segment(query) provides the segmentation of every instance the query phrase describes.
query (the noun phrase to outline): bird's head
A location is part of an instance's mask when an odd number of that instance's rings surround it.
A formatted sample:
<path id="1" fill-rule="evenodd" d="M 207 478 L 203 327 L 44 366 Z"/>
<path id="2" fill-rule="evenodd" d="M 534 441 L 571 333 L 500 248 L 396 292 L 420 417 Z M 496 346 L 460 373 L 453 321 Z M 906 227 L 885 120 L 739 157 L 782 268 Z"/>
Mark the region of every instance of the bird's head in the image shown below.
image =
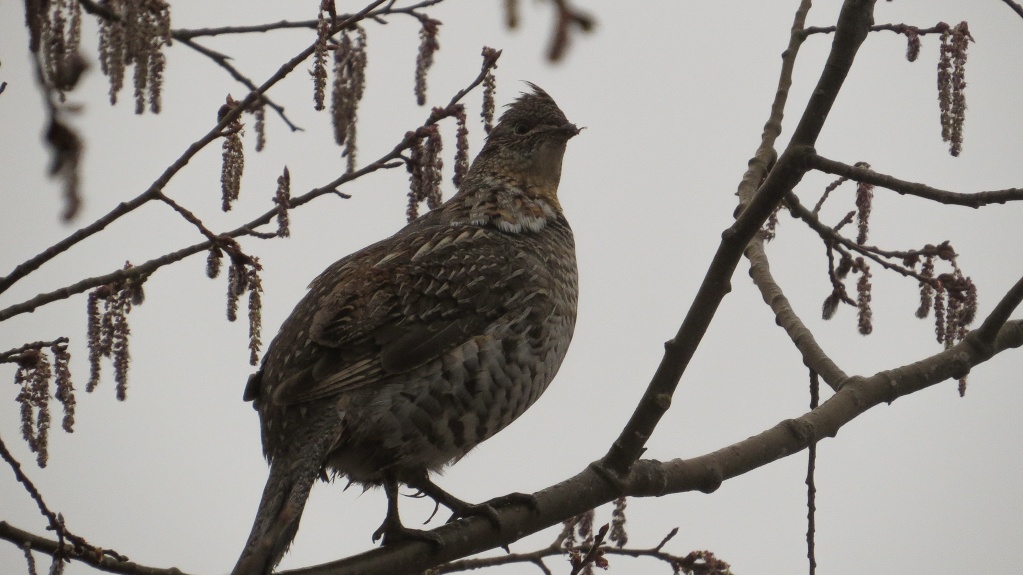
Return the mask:
<path id="1" fill-rule="evenodd" d="M 474 163 L 474 170 L 485 165 L 487 172 L 496 172 L 541 194 L 556 200 L 556 193 L 560 178 L 562 161 L 567 141 L 579 133 L 580 129 L 569 121 L 554 101 L 545 91 L 530 82 L 531 92 L 525 93 L 508 106 L 496 126 L 492 129 L 482 150 Z"/>

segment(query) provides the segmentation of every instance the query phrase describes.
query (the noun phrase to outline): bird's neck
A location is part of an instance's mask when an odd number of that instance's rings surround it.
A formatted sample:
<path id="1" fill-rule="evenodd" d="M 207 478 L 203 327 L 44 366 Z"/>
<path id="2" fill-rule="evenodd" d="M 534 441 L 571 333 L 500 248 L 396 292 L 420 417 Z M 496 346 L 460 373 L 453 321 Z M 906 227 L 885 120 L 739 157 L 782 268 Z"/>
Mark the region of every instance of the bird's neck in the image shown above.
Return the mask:
<path id="1" fill-rule="evenodd" d="M 558 182 L 549 178 L 540 180 L 511 172 L 490 170 L 482 171 L 470 170 L 458 193 L 450 200 L 451 207 L 460 212 L 459 222 L 470 225 L 494 227 L 503 231 L 512 233 L 541 231 L 548 223 L 560 218 L 561 208 L 557 198 Z"/>

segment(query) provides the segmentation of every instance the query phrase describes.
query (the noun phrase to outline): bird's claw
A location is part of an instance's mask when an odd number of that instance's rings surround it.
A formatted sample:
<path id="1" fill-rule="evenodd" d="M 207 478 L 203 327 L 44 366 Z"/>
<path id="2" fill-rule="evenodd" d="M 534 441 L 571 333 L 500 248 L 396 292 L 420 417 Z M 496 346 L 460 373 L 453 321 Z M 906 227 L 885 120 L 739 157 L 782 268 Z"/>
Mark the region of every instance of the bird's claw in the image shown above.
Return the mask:
<path id="1" fill-rule="evenodd" d="M 394 522 L 388 519 L 372 534 L 372 541 L 375 543 L 379 540 L 383 546 L 410 541 L 421 541 L 430 544 L 435 550 L 441 546 L 440 538 L 435 534 L 431 532 L 407 528 L 399 522 Z"/>
<path id="2" fill-rule="evenodd" d="M 447 522 L 474 516 L 484 516 L 498 532 L 502 529 L 501 519 L 496 509 L 510 505 L 524 505 L 534 512 L 538 510 L 536 498 L 530 494 L 515 492 L 478 504 L 469 504 L 461 501 L 462 505 L 448 506 L 452 511 L 452 515 Z"/>

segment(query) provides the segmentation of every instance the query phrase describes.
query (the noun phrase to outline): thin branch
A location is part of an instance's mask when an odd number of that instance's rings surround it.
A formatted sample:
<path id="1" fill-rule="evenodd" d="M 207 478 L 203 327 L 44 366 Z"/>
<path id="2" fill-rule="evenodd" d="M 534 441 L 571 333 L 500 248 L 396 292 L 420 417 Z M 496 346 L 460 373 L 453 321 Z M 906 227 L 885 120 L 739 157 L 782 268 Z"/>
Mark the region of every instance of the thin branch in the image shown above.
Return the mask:
<path id="1" fill-rule="evenodd" d="M 819 235 L 824 241 L 844 255 L 849 255 L 849 250 L 854 251 L 872 260 L 886 269 L 897 272 L 905 277 L 911 277 L 922 283 L 934 283 L 934 278 L 926 277 L 912 269 L 887 260 L 892 259 L 904 260 L 916 256 L 937 255 L 940 249 L 935 246 L 928 246 L 921 250 L 911 251 L 885 250 L 875 246 L 860 244 L 838 233 L 836 229 L 821 222 L 818 216 L 801 204 L 794 193 L 788 193 L 785 199 L 786 205 L 791 213 L 805 223 Z"/>
<path id="2" fill-rule="evenodd" d="M 161 191 L 175 174 L 187 165 L 188 161 L 209 143 L 220 137 L 220 125 L 199 140 L 191 144 L 184 154 L 168 167 L 147 190 L 130 201 L 120 203 L 112 210 L 92 223 L 78 230 L 63 240 L 15 267 L 10 274 L 0 279 L 0 293 L 50 260 L 82 241 L 104 229 L 119 218 L 131 212 L 149 201 L 156 199 Z M 226 115 L 241 114 L 237 109 Z M 0 313 L 0 322 L 8 317 L 3 317 Z"/>
<path id="3" fill-rule="evenodd" d="M 805 482 L 807 486 L 807 531 L 806 535 L 807 547 L 807 556 L 809 563 L 809 575 L 815 575 L 816 571 L 815 525 L 816 513 L 816 495 L 815 476 L 816 454 L 817 442 L 811 442 L 807 448 L 808 452 L 807 474 Z M 811 411 L 819 407 L 819 374 L 810 369 L 810 403 L 809 407 Z"/>
<path id="4" fill-rule="evenodd" d="M 941 190 L 919 183 L 902 180 L 864 168 L 855 167 L 814 154 L 807 158 L 811 166 L 815 169 L 847 178 L 859 182 L 867 183 L 894 191 L 903 195 L 910 195 L 938 202 L 942 204 L 964 206 L 974 208 L 995 204 L 1005 204 L 1006 202 L 1023 200 L 1023 188 L 1018 188 L 970 193 L 961 193 Z"/>
<path id="5" fill-rule="evenodd" d="M 256 33 L 263 33 L 277 30 L 296 29 L 316 29 L 318 20 L 290 21 L 283 20 L 274 23 L 240 26 L 231 26 L 172 30 L 172 37 L 176 40 L 185 41 L 200 37 L 209 37 L 221 35 Z M 373 10 L 366 14 L 367 18 L 377 19 L 382 16 L 394 14 L 405 14 L 420 18 L 416 13 L 422 9 L 442 2 L 445 0 L 425 0 L 415 4 L 399 8 L 393 7 L 393 1 L 387 6 L 378 10 Z M 339 19 L 345 19 L 349 16 L 339 15 Z"/>
<path id="6" fill-rule="evenodd" d="M 185 42 L 198 37 L 209 37 L 221 35 L 253 33 L 263 33 L 276 30 L 299 29 L 316 29 L 317 20 L 290 21 L 282 20 L 277 22 L 264 24 L 241 26 L 234 26 L 212 27 L 192 29 L 178 29 L 172 31 L 172 37 L 176 40 Z"/>
<path id="7" fill-rule="evenodd" d="M 21 303 L 10 306 L 0 311 L 0 322 L 23 313 L 29 313 L 42 306 L 59 300 L 66 299 L 74 295 L 102 285 L 124 282 L 125 280 L 146 277 L 161 267 L 181 260 L 193 254 L 208 250 L 212 244 L 207 241 L 164 255 L 128 269 L 120 269 L 104 275 L 84 279 L 70 285 L 51 292 L 43 293 Z"/>
<path id="8" fill-rule="evenodd" d="M 195 214 L 161 192 L 156 193 L 156 198 L 165 203 L 178 213 L 187 221 L 195 226 L 199 231 L 203 235 L 212 242 L 217 242 L 217 235 L 210 231 Z"/>
<path id="9" fill-rule="evenodd" d="M 187 38 L 179 38 L 172 33 L 172 35 L 176 40 L 209 58 L 215 63 L 225 69 L 232 77 L 252 91 L 259 89 L 250 79 L 243 75 L 233 66 L 229 63 L 230 57 L 226 55 L 207 48 Z M 276 103 L 269 98 L 265 96 L 261 100 L 274 110 L 291 131 L 303 131 L 303 128 L 293 124 L 285 114 L 284 107 Z"/>
<path id="10" fill-rule="evenodd" d="M 919 28 L 915 26 L 904 24 L 882 24 L 874 25 L 869 28 L 870 32 L 885 31 L 889 31 L 901 34 L 911 31 L 920 36 L 931 34 L 939 34 L 948 30 L 949 28 L 948 24 L 941 23 L 929 28 Z M 803 33 L 804 37 L 814 34 L 830 34 L 835 32 L 836 26 L 818 27 L 806 27 Z"/>
<path id="11" fill-rule="evenodd" d="M 1019 15 L 1023 19 L 1023 7 L 1018 3 L 1011 0 L 1003 0 L 1003 2 Z"/>
<path id="12" fill-rule="evenodd" d="M 848 379 L 848 375 L 840 368 L 820 346 L 809 329 L 796 313 L 771 273 L 770 266 L 764 247 L 764 240 L 758 236 L 747 247 L 745 254 L 750 263 L 750 275 L 766 303 L 770 306 L 775 315 L 776 323 L 785 330 L 789 338 L 801 354 L 804 365 L 820 375 L 831 388 L 837 390 L 844 381 Z"/>
<path id="13" fill-rule="evenodd" d="M 18 356 L 29 350 L 39 350 L 43 348 L 50 348 L 56 345 L 69 343 L 69 338 L 65 337 L 60 337 L 51 341 L 38 341 L 26 344 L 18 348 L 12 349 L 8 351 L 0 353 L 0 363 L 10 363 L 18 360 Z"/>
<path id="14" fill-rule="evenodd" d="M 65 526 L 62 518 L 56 513 L 49 509 L 35 485 L 21 469 L 21 465 L 8 450 L 0 438 L 0 456 L 12 469 L 16 478 L 22 485 L 36 503 L 41 513 L 48 521 L 48 529 L 55 532 L 58 538 L 57 542 L 52 542 L 55 547 L 54 552 L 60 550 L 64 552 L 66 557 L 72 557 L 76 558 L 81 555 L 87 555 L 96 557 L 101 560 L 105 557 L 122 562 L 128 558 L 112 550 L 99 548 L 89 543 L 85 539 L 70 532 Z M 20 545 L 26 542 L 12 540 Z M 0 526 L 7 525 L 0 521 Z M 64 542 L 69 540 L 70 544 Z"/>
<path id="15" fill-rule="evenodd" d="M 32 550 L 52 556 L 59 553 L 90 566 L 101 571 L 126 575 L 188 575 L 178 569 L 172 568 L 163 569 L 146 566 L 131 562 L 125 557 L 118 558 L 103 554 L 92 553 L 74 554 L 74 549 L 67 544 L 63 545 L 57 542 L 17 528 L 4 521 L 0 521 L 0 538 L 11 542 L 23 548 L 27 547 Z"/>
<path id="16" fill-rule="evenodd" d="M 605 523 L 599 530 L 594 537 L 591 543 L 587 547 L 579 549 L 584 552 L 578 563 L 574 563 L 571 575 L 577 575 L 583 571 L 587 565 L 595 564 L 602 553 L 602 546 L 609 526 Z"/>
<path id="17" fill-rule="evenodd" d="M 556 544 L 555 544 L 526 553 L 511 553 L 492 557 L 474 558 L 452 561 L 439 566 L 430 572 L 436 575 L 475 570 L 513 564 L 526 563 L 537 565 L 541 570 L 550 575 L 550 572 L 542 562 L 543 558 L 564 554 L 566 549 Z"/>
<path id="18" fill-rule="evenodd" d="M 49 529 L 55 531 L 58 535 L 62 544 L 65 533 L 65 530 L 57 516 L 46 504 L 41 494 L 26 474 L 21 470 L 21 466 L 6 447 L 5 443 L 0 438 L 0 457 L 11 467 L 18 482 L 22 483 L 25 489 L 36 504 L 43 516 L 45 516 L 49 524 Z"/>
<path id="19" fill-rule="evenodd" d="M 804 39 L 802 33 L 811 4 L 810 0 L 803 0 L 797 10 L 790 31 L 789 43 L 782 55 L 782 63 L 778 83 L 768 119 L 763 129 L 761 142 L 738 186 L 739 210 L 744 209 L 762 183 L 767 174 L 777 161 L 777 152 L 774 145 L 782 130 L 782 122 L 784 118 L 784 111 L 792 84 L 793 73 L 797 56 Z"/>

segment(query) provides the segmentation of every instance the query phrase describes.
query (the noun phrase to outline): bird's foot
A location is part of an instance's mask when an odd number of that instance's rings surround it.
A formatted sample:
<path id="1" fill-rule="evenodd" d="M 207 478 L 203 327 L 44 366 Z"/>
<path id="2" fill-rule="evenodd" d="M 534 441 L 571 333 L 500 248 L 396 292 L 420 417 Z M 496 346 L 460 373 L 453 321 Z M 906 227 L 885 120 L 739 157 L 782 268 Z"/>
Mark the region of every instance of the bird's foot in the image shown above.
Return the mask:
<path id="1" fill-rule="evenodd" d="M 452 507 L 446 504 L 452 512 L 449 522 L 473 516 L 483 516 L 499 531 L 503 528 L 497 510 L 498 508 L 513 505 L 525 505 L 535 512 L 538 508 L 536 498 L 530 494 L 515 492 L 477 504 L 471 504 L 459 501 L 463 505 L 459 507 Z"/>
<path id="2" fill-rule="evenodd" d="M 496 530 L 500 531 L 502 527 L 497 508 L 509 505 L 520 504 L 528 506 L 534 512 L 537 508 L 536 498 L 532 495 L 521 493 L 513 493 L 478 504 L 469 503 L 454 496 L 442 489 L 426 477 L 409 485 L 452 511 L 452 516 L 447 520 L 450 522 L 474 516 L 484 516 Z"/>
<path id="3" fill-rule="evenodd" d="M 396 543 L 410 541 L 421 541 L 429 543 L 435 551 L 442 545 L 439 536 L 430 532 L 407 528 L 402 524 L 398 511 L 398 482 L 392 477 L 387 477 L 384 482 L 384 486 L 388 502 L 387 512 L 384 521 L 372 536 L 373 543 L 381 539 L 381 545 L 385 546 Z"/>
<path id="4" fill-rule="evenodd" d="M 411 541 L 420 541 L 428 543 L 435 549 L 441 546 L 440 538 L 436 534 L 426 531 L 407 528 L 400 521 L 395 521 L 389 516 L 372 535 L 372 542 L 381 541 L 381 545 L 385 546 L 396 543 Z"/>

